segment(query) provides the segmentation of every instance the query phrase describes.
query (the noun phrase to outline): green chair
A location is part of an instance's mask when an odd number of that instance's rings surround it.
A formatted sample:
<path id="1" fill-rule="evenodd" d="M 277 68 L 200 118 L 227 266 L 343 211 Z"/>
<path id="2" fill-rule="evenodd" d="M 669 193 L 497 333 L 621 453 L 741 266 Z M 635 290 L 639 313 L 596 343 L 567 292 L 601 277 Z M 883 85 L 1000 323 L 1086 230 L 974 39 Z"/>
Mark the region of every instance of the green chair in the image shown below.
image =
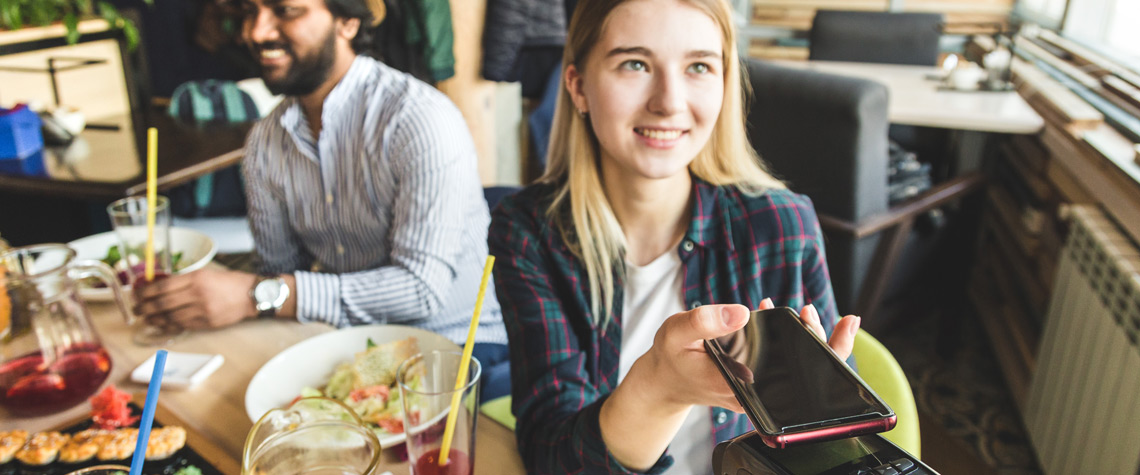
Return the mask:
<path id="1" fill-rule="evenodd" d="M 857 362 L 860 376 L 894 411 L 898 420 L 895 428 L 882 435 L 889 440 L 916 457 L 920 458 L 920 435 L 917 409 L 909 383 L 899 364 L 887 349 L 866 331 L 860 329 L 856 335 L 853 352 Z M 511 412 L 511 396 L 504 396 L 484 403 L 481 409 L 484 414 L 513 430 L 516 422 Z"/>
<path id="2" fill-rule="evenodd" d="M 481 412 L 497 422 L 505 426 L 513 431 L 516 425 L 516 420 L 511 411 L 511 396 L 507 395 L 485 402 L 481 406 Z"/>
<path id="3" fill-rule="evenodd" d="M 920 459 L 920 430 L 916 404 L 906 376 L 898 363 L 888 350 L 877 340 L 863 329 L 859 329 L 855 338 L 853 352 L 861 377 L 894 411 L 897 417 L 897 427 L 881 435 L 914 456 Z"/>

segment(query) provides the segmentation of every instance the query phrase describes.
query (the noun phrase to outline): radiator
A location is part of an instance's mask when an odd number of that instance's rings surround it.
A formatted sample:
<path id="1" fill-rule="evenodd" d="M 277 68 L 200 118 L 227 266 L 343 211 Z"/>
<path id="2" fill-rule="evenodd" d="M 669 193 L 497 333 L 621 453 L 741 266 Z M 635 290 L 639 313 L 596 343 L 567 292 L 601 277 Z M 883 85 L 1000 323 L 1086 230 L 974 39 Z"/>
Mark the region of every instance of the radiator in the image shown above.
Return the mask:
<path id="1" fill-rule="evenodd" d="M 1140 251 L 1097 207 L 1075 206 L 1072 213 L 1071 230 L 1060 259 L 1024 413 L 1025 424 L 1044 471 L 1049 475 L 1095 473 L 1132 475 L 1140 472 L 1140 305 Z"/>

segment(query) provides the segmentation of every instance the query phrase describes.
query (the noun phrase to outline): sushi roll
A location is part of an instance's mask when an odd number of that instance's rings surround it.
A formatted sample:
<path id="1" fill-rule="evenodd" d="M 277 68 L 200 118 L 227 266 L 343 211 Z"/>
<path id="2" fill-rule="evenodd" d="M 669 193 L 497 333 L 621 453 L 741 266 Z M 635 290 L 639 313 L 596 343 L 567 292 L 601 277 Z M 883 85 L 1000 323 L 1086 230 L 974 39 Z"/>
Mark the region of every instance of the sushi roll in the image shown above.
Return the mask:
<path id="1" fill-rule="evenodd" d="M 45 465 L 52 462 L 56 459 L 61 448 L 67 443 L 69 436 L 60 433 L 56 431 L 42 432 L 34 434 L 15 455 L 16 459 L 28 465 Z"/>
<path id="2" fill-rule="evenodd" d="M 155 429 L 151 432 L 147 447 L 146 460 L 161 460 L 169 457 L 182 448 L 186 442 L 186 431 L 182 427 L 174 426 L 170 426 Z"/>
<path id="3" fill-rule="evenodd" d="M 59 460 L 66 463 L 74 463 L 83 462 L 92 459 L 98 452 L 103 444 L 110 440 L 113 436 L 110 431 L 95 429 L 88 429 L 72 435 L 70 441 L 60 449 Z"/>
<path id="4" fill-rule="evenodd" d="M 138 429 L 132 428 L 121 428 L 113 432 L 111 438 L 105 441 L 100 448 L 97 454 L 98 459 L 103 461 L 114 460 L 123 460 L 131 457 L 134 451 L 138 434 Z"/>
<path id="5" fill-rule="evenodd" d="M 7 432 L 0 431 L 0 465 L 9 462 L 20 448 L 22 448 L 27 441 L 29 433 L 24 430 L 16 430 Z"/>

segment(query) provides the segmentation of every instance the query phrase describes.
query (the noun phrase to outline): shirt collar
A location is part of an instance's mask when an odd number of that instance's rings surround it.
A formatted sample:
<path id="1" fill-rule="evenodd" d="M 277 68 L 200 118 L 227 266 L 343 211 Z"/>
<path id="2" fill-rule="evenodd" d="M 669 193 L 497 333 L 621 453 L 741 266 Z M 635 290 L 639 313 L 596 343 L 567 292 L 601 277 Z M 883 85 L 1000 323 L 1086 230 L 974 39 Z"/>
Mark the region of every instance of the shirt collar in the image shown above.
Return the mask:
<path id="1" fill-rule="evenodd" d="M 731 238 L 731 217 L 725 215 L 728 210 L 720 203 L 725 197 L 722 187 L 712 185 L 693 175 L 692 180 L 694 203 L 692 207 L 692 216 L 685 237 L 697 246 L 715 249 L 726 249 L 731 252 L 735 252 L 734 244 Z"/>
<path id="2" fill-rule="evenodd" d="M 335 121 L 326 119 L 332 117 L 333 111 L 341 110 L 343 105 L 353 100 L 353 93 L 359 89 L 357 85 L 366 75 L 365 59 L 361 56 L 356 56 L 347 72 L 328 94 L 324 100 L 322 108 L 322 130 L 331 129 L 337 126 Z M 292 96 L 285 99 L 289 101 L 285 111 L 279 119 L 280 124 L 294 139 L 303 152 L 316 162 L 315 150 L 311 150 L 302 144 L 309 143 L 315 146 L 320 137 L 312 137 L 298 97 Z"/>

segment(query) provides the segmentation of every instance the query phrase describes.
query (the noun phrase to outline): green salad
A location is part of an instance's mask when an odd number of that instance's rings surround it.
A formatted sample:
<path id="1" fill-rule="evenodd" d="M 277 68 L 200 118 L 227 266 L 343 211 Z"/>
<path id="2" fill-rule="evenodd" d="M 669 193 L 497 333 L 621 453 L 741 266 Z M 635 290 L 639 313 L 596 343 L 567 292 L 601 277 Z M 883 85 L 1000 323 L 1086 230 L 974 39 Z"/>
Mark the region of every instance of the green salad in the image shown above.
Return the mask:
<path id="1" fill-rule="evenodd" d="M 405 339 L 378 345 L 369 339 L 365 350 L 356 354 L 353 361 L 344 363 L 336 368 L 326 385 L 320 388 L 308 387 L 303 388 L 299 397 L 314 397 L 323 396 L 339 400 L 356 412 L 359 417 L 380 435 L 402 434 L 404 430 L 402 402 L 395 375 L 400 364 L 419 351 L 415 337 Z M 420 375 L 414 375 L 410 383 L 411 388 L 421 388 Z"/>
<path id="2" fill-rule="evenodd" d="M 100 260 L 113 268 L 117 268 L 123 259 L 118 245 L 110 245 L 106 255 Z M 171 267 L 176 271 L 180 269 L 181 260 L 184 252 L 180 251 L 171 254 Z M 142 261 L 143 249 L 137 249 L 129 248 L 130 255 L 135 258 L 130 260 Z M 125 269 L 125 262 L 123 266 Z"/>

